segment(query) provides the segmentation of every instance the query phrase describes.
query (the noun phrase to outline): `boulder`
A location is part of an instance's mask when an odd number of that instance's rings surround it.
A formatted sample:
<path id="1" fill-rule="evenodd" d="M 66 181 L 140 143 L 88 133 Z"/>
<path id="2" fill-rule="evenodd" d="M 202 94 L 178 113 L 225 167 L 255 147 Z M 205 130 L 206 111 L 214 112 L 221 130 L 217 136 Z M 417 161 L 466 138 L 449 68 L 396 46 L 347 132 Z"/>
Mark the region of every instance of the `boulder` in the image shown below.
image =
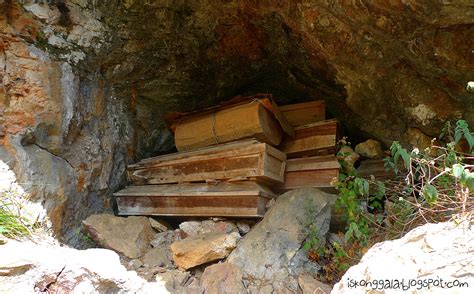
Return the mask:
<path id="1" fill-rule="evenodd" d="M 162 246 L 167 247 L 173 243 L 182 239 L 183 235 L 181 231 L 180 230 L 176 230 L 172 231 L 171 230 L 167 231 L 156 234 L 150 244 L 154 247 L 158 247 Z"/>
<path id="2" fill-rule="evenodd" d="M 184 272 L 177 270 L 172 270 L 161 273 L 157 274 L 155 278 L 157 282 L 165 286 L 168 291 L 170 291 L 166 293 L 189 293 L 190 291 L 183 290 L 190 284 L 196 284 L 198 283 L 193 283 L 195 279 L 191 276 L 189 272 Z M 197 288 L 197 285 L 194 286 Z"/>
<path id="3" fill-rule="evenodd" d="M 176 242 L 171 245 L 171 249 L 173 253 L 173 259 L 175 264 L 180 268 L 187 269 L 206 263 L 222 259 L 228 256 L 231 251 L 235 248 L 240 235 L 235 232 L 230 234 L 222 233 L 217 233 L 209 233 L 193 236 Z"/>
<path id="4" fill-rule="evenodd" d="M 243 235 L 244 235 L 250 231 L 251 227 L 251 225 L 254 225 L 255 223 L 256 222 L 252 222 L 240 221 L 236 224 L 240 234 Z"/>
<path id="5" fill-rule="evenodd" d="M 383 151 L 380 142 L 377 141 L 372 139 L 370 139 L 366 141 L 355 146 L 355 152 L 365 157 L 372 159 L 381 159 L 383 155 Z"/>
<path id="6" fill-rule="evenodd" d="M 410 127 L 405 134 L 405 139 L 413 148 L 417 148 L 421 150 L 423 150 L 431 146 L 432 140 L 433 138 L 430 137 L 417 128 Z"/>
<path id="7" fill-rule="evenodd" d="M 152 228 L 159 232 L 164 232 L 168 230 L 168 226 L 162 221 L 159 221 L 152 218 L 149 218 L 149 221 Z"/>
<path id="8" fill-rule="evenodd" d="M 101 214 L 97 215 L 92 215 L 83 221 L 84 226 L 94 241 L 104 248 L 108 248 L 133 259 L 141 257 L 150 247 L 150 242 L 155 234 L 155 233 L 146 217 L 127 217 L 129 218 L 118 217 L 108 214 Z"/>
<path id="9" fill-rule="evenodd" d="M 168 247 L 157 247 L 150 249 L 141 259 L 144 267 L 156 267 L 173 268 L 172 256 L 171 251 Z"/>
<path id="10" fill-rule="evenodd" d="M 240 232 L 235 223 L 229 221 L 217 220 L 205 220 L 203 221 L 192 221 L 184 222 L 179 225 L 180 230 L 187 236 L 193 236 L 207 233 L 216 232 L 227 233 Z"/>
<path id="11" fill-rule="evenodd" d="M 305 274 L 303 274 L 298 277 L 298 282 L 301 290 L 303 294 L 328 294 L 332 291 L 332 287 L 317 280 L 309 275 Z"/>
<path id="12" fill-rule="evenodd" d="M 360 263 L 350 268 L 338 283 L 334 287 L 332 293 L 362 293 L 375 292 L 370 285 L 366 286 L 355 285 L 361 281 L 394 280 L 392 285 L 396 286 L 396 281 L 407 283 L 410 279 L 418 283 L 426 283 L 431 280 L 430 288 L 425 287 L 419 288 L 418 284 L 409 288 L 394 288 L 388 291 L 399 292 L 404 291 L 422 293 L 473 293 L 474 287 L 474 227 L 471 222 L 465 221 L 459 224 L 455 222 L 447 222 L 435 224 L 428 224 L 415 228 L 400 239 L 378 243 L 373 246 L 362 258 Z M 451 281 L 451 286 L 461 283 L 468 283 L 469 287 L 463 287 L 441 288 Z"/>
<path id="13" fill-rule="evenodd" d="M 244 278 L 250 278 L 257 284 L 272 281 L 273 288 L 278 289 L 288 287 L 293 291 L 297 291 L 298 285 L 296 275 L 302 272 L 309 262 L 302 247 L 310 232 L 310 224 L 316 228 L 317 235 L 321 240 L 325 240 L 325 235 L 328 230 L 330 221 L 330 207 L 327 194 L 316 188 L 304 188 L 290 191 L 278 197 L 275 203 L 265 215 L 262 221 L 254 226 L 250 232 L 244 236 L 237 247 L 228 258 L 227 262 L 237 265 L 242 269 Z M 307 268 L 312 272 L 315 268 Z"/>
<path id="14" fill-rule="evenodd" d="M 237 266 L 232 264 L 226 263 L 218 263 L 210 266 L 206 268 L 201 278 L 201 293 L 218 294 L 222 294 L 226 293 L 233 294 L 238 294 L 247 293 L 242 280 L 242 273 L 241 269 Z"/>
<path id="15" fill-rule="evenodd" d="M 30 241 L 22 242 L 10 240 L 7 244 L 0 246 L 0 293 L 41 293 L 45 292 L 52 293 L 162 293 L 167 289 L 158 283 L 149 283 L 141 278 L 134 272 L 128 271 L 121 265 L 119 257 L 115 252 L 107 249 L 96 249 L 80 250 L 48 244 L 36 244 Z"/>

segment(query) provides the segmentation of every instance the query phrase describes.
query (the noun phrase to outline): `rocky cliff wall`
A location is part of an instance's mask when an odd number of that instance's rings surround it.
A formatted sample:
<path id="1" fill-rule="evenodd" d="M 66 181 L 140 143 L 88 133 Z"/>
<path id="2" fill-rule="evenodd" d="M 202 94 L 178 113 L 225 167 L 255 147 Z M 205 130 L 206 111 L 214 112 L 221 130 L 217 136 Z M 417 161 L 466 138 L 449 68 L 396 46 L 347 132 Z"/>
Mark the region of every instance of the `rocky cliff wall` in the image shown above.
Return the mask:
<path id="1" fill-rule="evenodd" d="M 474 55 L 471 44 L 474 37 L 474 7 L 470 1 L 443 2 L 439 1 L 225 1 L 144 0 L 110 1 L 80 0 L 52 1 L 24 1 L 0 0 L 0 159 L 8 164 L 33 200 L 43 203 L 52 221 L 54 231 L 72 243 L 77 241 L 73 228 L 89 214 L 109 208 L 108 200 L 112 192 L 125 183 L 124 172 L 127 163 L 148 156 L 173 150 L 172 136 L 164 127 L 163 115 L 170 111 L 183 111 L 211 105 L 240 93 L 272 92 L 279 103 L 295 102 L 313 99 L 325 99 L 330 113 L 341 120 L 349 134 L 355 137 L 374 137 L 388 145 L 393 139 L 407 143 L 437 135 L 446 120 L 465 119 L 473 125 L 474 121 L 473 95 L 465 91 L 465 85 L 474 75 Z"/>

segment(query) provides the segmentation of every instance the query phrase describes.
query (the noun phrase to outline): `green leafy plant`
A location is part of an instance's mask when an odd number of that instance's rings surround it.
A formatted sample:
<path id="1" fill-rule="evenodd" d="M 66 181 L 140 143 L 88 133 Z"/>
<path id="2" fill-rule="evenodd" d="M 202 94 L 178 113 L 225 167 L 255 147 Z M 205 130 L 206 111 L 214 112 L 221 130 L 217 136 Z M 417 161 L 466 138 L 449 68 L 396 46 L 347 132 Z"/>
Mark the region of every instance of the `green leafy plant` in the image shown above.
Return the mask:
<path id="1" fill-rule="evenodd" d="M 435 222 L 453 219 L 457 221 L 466 218 L 472 219 L 474 208 L 474 169 L 472 151 L 474 139 L 465 120 L 461 120 L 453 124 L 448 122 L 440 136 L 444 141 L 432 141 L 432 146 L 423 150 L 415 149 L 409 150 L 396 141 L 390 146 L 390 156 L 384 159 L 386 170 L 394 170 L 395 178 L 383 182 L 374 180 L 376 178 L 365 179 L 358 177 L 354 168 L 344 168 L 335 185 L 339 193 L 336 209 L 347 224 L 343 233 L 345 244 L 330 244 L 313 252 L 313 259 L 324 263 L 322 275 L 323 280 L 331 282 L 339 279 L 349 266 L 356 263 L 368 247 L 377 242 L 389 239 L 398 238 L 411 229 L 426 222 Z M 466 153 L 466 142 L 470 153 Z"/>
<path id="2" fill-rule="evenodd" d="M 467 142 L 471 151 L 474 145 L 474 138 L 471 133 L 469 129 L 468 123 L 464 120 L 457 120 L 456 125 L 454 133 L 454 144 L 458 144 L 463 137 Z"/>
<path id="3" fill-rule="evenodd" d="M 317 250 L 320 248 L 321 242 L 318 229 L 314 224 L 311 224 L 309 228 L 309 231 L 308 236 L 303 246 L 303 249 L 308 251 L 309 250 Z"/>

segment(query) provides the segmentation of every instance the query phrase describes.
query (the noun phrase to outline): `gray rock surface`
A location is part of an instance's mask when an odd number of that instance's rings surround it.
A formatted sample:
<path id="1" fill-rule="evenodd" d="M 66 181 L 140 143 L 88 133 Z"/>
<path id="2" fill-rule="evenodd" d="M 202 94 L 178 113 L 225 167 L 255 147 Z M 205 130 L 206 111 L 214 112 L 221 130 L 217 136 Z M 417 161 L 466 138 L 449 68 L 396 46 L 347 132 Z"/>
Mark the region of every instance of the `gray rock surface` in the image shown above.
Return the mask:
<path id="1" fill-rule="evenodd" d="M 175 230 L 169 230 L 164 232 L 158 233 L 154 236 L 152 242 L 151 240 L 151 245 L 154 247 L 168 247 L 173 243 L 182 239 L 183 238 L 182 233 L 179 229 Z"/>
<path id="2" fill-rule="evenodd" d="M 314 225 L 317 229 L 317 235 L 323 240 L 329 228 L 330 216 L 330 208 L 326 193 L 314 188 L 305 188 L 290 191 L 278 197 L 275 203 L 265 215 L 262 221 L 254 226 L 251 231 L 242 238 L 237 247 L 228 258 L 227 262 L 237 265 L 242 269 L 244 278 L 249 278 L 257 283 L 266 283 L 270 281 L 276 290 L 287 286 L 296 291 L 298 287 L 295 274 L 305 267 L 306 261 L 299 252 L 309 234 L 309 225 Z"/>
<path id="3" fill-rule="evenodd" d="M 83 223 L 93 240 L 97 242 L 102 247 L 111 249 L 130 258 L 137 258 L 141 256 L 150 248 L 151 248 L 150 243 L 155 234 L 155 233 L 146 217 L 118 217 L 108 214 L 101 214 L 99 215 L 93 215 L 84 220 Z"/>
<path id="4" fill-rule="evenodd" d="M 172 254 L 170 249 L 166 247 L 156 247 L 147 251 L 143 257 L 141 259 L 142 262 L 144 267 L 155 267 L 174 268 L 173 262 L 172 259 Z"/>
<path id="5" fill-rule="evenodd" d="M 210 220 L 198 221 L 192 221 L 182 222 L 179 226 L 180 230 L 187 236 L 193 236 L 201 234 L 216 232 L 226 233 L 239 232 L 239 230 L 234 222 L 230 221 L 218 220 L 214 220 Z"/>
<path id="6" fill-rule="evenodd" d="M 240 294 L 247 293 L 247 289 L 244 287 L 242 279 L 242 273 L 241 269 L 237 266 L 229 263 L 219 263 L 206 267 L 203 274 L 201 278 L 201 289 L 202 293 L 217 294 L 222 294 L 226 293 L 233 294 Z"/>

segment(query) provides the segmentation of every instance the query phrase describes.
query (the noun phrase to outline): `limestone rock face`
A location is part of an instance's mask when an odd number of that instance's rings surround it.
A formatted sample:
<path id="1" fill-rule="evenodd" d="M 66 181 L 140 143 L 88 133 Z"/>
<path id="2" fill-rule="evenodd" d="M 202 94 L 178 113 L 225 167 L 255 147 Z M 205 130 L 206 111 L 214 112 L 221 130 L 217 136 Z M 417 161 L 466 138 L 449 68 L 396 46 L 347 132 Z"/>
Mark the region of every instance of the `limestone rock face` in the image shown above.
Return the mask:
<path id="1" fill-rule="evenodd" d="M 201 278 L 201 289 L 202 293 L 216 294 L 221 293 L 229 293 L 242 294 L 247 293 L 247 291 L 243 284 L 242 279 L 242 272 L 238 266 L 228 263 L 220 263 L 206 267 L 203 274 Z"/>
<path id="2" fill-rule="evenodd" d="M 309 233 L 309 226 L 313 225 L 316 229 L 318 235 L 322 241 L 329 228 L 330 216 L 330 207 L 326 193 L 314 188 L 304 188 L 290 191 L 278 197 L 275 203 L 265 215 L 262 221 L 254 226 L 250 232 L 245 235 L 226 261 L 242 268 L 244 278 L 250 276 L 252 281 L 272 281 L 274 289 L 288 287 L 295 292 L 298 288 L 296 276 L 305 270 L 305 266 L 309 265 L 306 255 L 302 248 L 303 244 Z M 306 268 L 309 271 L 314 271 L 314 268 Z"/>
<path id="3" fill-rule="evenodd" d="M 439 284 L 441 278 L 445 283 L 457 280 L 461 283 L 467 282 L 472 289 L 474 282 L 474 257 L 472 253 L 474 249 L 474 229 L 471 223 L 466 221 L 459 224 L 449 222 L 434 224 L 428 224 L 415 228 L 400 239 L 382 242 L 375 245 L 364 255 L 359 264 L 350 268 L 342 278 L 340 282 L 335 285 L 331 293 L 364 293 L 373 291 L 370 286 L 353 288 L 349 286 L 362 280 L 368 281 L 392 279 L 405 280 L 405 284 L 411 279 L 417 279 L 421 281 L 431 279 Z M 424 287 L 420 291 L 412 288 L 404 290 L 410 292 L 419 291 L 425 293 L 444 293 L 448 292 L 459 293 L 471 293 L 471 289 L 466 287 L 462 288 L 454 287 L 449 289 L 437 287 L 432 284 L 430 288 Z"/>
<path id="4" fill-rule="evenodd" d="M 149 250 L 148 250 L 142 258 L 142 262 L 145 267 L 161 267 L 170 268 L 172 264 L 172 256 L 170 250 L 167 248 L 160 247 L 156 247 Z"/>
<path id="5" fill-rule="evenodd" d="M 372 159 L 378 159 L 382 158 L 383 154 L 383 151 L 380 142 L 377 141 L 372 139 L 370 139 L 366 141 L 355 146 L 355 152 L 367 158 Z"/>
<path id="6" fill-rule="evenodd" d="M 102 214 L 98 215 L 92 215 L 82 222 L 94 241 L 95 241 L 101 246 L 111 249 L 130 258 L 137 258 L 141 256 L 151 247 L 150 243 L 155 234 L 147 218 L 145 217 L 127 217 L 129 218 L 118 217 L 108 214 Z"/>
<path id="7" fill-rule="evenodd" d="M 222 259 L 228 256 L 233 249 L 235 248 L 240 235 L 234 232 L 230 234 L 220 233 L 209 233 L 193 236 L 176 242 L 171 245 L 171 249 L 173 253 L 173 259 L 176 266 L 184 269 L 188 269 L 205 263 Z"/>
<path id="8" fill-rule="evenodd" d="M 418 140 L 406 134 L 409 129 L 417 128 L 417 138 L 437 137 L 446 121 L 463 118 L 474 126 L 473 93 L 466 90 L 466 83 L 472 79 L 474 68 L 472 55 L 473 11 L 469 1 L 372 1 L 361 3 L 357 1 L 313 1 L 303 4 L 299 1 L 157 1 L 133 0 L 120 2 L 63 0 L 34 3 L 30 1 L 0 1 L 0 146 L 0 160 L 8 164 L 32 201 L 43 204 L 54 231 L 71 244 L 80 243 L 75 230 L 88 215 L 110 210 L 109 199 L 111 194 L 126 183 L 125 170 L 128 163 L 173 150 L 173 136 L 162 118 L 170 111 L 186 111 L 214 105 L 237 94 L 273 93 L 278 104 L 325 98 L 329 112 L 341 121 L 349 133 L 377 139 L 388 147 L 394 139 L 406 143 Z"/>
<path id="9" fill-rule="evenodd" d="M 119 257 L 115 252 L 105 249 L 99 249 L 77 250 L 56 245 L 41 244 L 41 245 L 30 242 L 19 242 L 11 240 L 4 245 L 0 245 L 0 293 L 39 293 L 43 292 L 62 293 L 160 293 L 166 289 L 164 285 L 159 283 L 149 283 L 137 276 L 136 272 L 128 272 L 120 263 Z"/>

